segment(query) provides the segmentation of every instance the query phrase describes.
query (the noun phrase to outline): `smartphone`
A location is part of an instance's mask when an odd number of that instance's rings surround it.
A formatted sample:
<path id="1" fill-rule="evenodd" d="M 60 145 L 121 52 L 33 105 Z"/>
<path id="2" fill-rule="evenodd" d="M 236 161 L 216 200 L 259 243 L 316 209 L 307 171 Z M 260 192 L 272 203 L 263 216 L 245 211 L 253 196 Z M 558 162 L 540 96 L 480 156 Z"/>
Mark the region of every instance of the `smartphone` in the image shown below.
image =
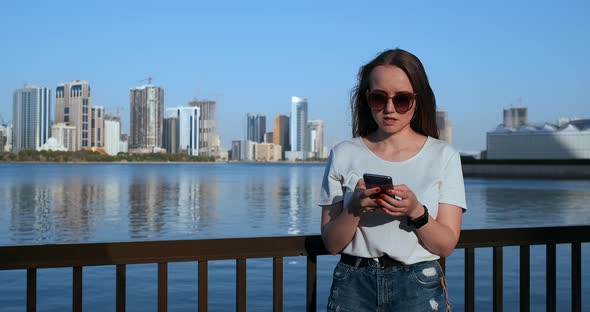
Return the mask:
<path id="1" fill-rule="evenodd" d="M 392 178 L 388 176 L 376 174 L 366 173 L 362 175 L 367 189 L 378 187 L 382 188 L 380 193 L 386 194 L 385 190 L 389 189 L 393 189 L 393 185 Z M 380 194 L 371 195 L 371 198 L 378 198 Z"/>

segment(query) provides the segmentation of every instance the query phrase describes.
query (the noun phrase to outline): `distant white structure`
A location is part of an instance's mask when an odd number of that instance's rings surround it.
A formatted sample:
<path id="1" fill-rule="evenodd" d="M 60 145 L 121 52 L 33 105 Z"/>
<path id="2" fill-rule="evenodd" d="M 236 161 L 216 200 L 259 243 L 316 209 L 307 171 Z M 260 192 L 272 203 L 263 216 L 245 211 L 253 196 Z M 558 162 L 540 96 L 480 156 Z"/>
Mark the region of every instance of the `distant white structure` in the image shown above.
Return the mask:
<path id="1" fill-rule="evenodd" d="M 437 126 L 439 133 L 439 139 L 442 140 L 446 141 L 447 143 L 452 144 L 452 125 L 448 116 L 448 113 L 445 111 L 436 111 L 436 116 Z"/>
<path id="2" fill-rule="evenodd" d="M 324 120 L 308 120 L 308 136 L 309 140 L 308 140 L 310 144 L 309 149 L 311 157 L 322 158 L 328 158 L 323 155 L 324 139 Z"/>
<path id="3" fill-rule="evenodd" d="M 68 151 L 68 149 L 62 145 L 58 143 L 58 141 L 54 138 L 52 137 L 47 140 L 47 142 L 38 150 L 43 151 Z"/>
<path id="4" fill-rule="evenodd" d="M 562 118 L 561 125 L 547 123 L 540 125 L 535 125 L 525 124 L 518 127 L 505 127 L 503 124 L 498 126 L 494 131 L 487 133 L 487 159 L 590 159 L 590 119 L 585 119 L 569 120 L 564 123 Z"/>
<path id="5" fill-rule="evenodd" d="M 524 125 L 528 125 L 528 111 L 527 107 L 520 106 L 518 107 L 509 107 L 504 109 L 503 114 L 503 126 L 506 128 L 518 128 Z"/>
<path id="6" fill-rule="evenodd" d="M 106 153 L 112 156 L 116 155 L 120 152 L 122 152 L 121 147 L 121 132 L 120 130 L 121 126 L 120 119 L 117 117 L 106 116 L 104 120 L 104 149 Z"/>
<path id="7" fill-rule="evenodd" d="M 77 149 L 76 145 L 77 135 L 77 128 L 74 126 L 70 126 L 65 123 L 57 123 L 52 126 L 51 131 L 51 137 L 55 139 L 58 144 L 66 148 L 67 151 L 76 151 Z"/>

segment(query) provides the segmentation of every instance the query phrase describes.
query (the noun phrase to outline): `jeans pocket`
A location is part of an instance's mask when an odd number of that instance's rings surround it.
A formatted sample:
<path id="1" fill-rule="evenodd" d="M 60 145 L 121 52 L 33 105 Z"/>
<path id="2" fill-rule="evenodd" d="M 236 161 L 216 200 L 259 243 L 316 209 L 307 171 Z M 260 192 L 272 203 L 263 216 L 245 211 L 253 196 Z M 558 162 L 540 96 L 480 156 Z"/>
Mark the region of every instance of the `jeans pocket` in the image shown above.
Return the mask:
<path id="1" fill-rule="evenodd" d="M 442 272 L 440 270 L 438 266 L 435 262 L 432 261 L 417 265 L 414 265 L 412 271 L 412 275 L 418 284 L 428 288 L 433 288 L 441 285 Z"/>
<path id="2" fill-rule="evenodd" d="M 339 262 L 334 270 L 333 276 L 333 280 L 340 281 L 347 280 L 345 279 L 349 276 L 350 270 L 353 268 L 349 265 L 345 264 Z"/>

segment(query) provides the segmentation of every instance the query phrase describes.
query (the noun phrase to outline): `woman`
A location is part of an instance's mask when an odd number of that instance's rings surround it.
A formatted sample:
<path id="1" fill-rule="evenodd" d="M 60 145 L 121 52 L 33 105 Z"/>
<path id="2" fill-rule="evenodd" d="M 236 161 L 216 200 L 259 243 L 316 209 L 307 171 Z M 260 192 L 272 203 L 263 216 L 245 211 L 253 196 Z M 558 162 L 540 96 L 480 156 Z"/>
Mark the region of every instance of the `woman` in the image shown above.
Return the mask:
<path id="1" fill-rule="evenodd" d="M 418 58 L 407 51 L 396 49 L 383 52 L 359 70 L 358 83 L 351 97 L 353 139 L 339 143 L 332 149 L 323 179 L 320 203 L 322 207 L 321 232 L 324 243 L 331 254 L 341 253 L 341 259 L 335 269 L 328 305 L 328 311 L 444 311 L 450 309 L 442 270 L 436 260 L 450 255 L 458 242 L 463 213 L 466 206 L 460 156 L 450 145 L 438 139 L 435 98 L 422 65 Z M 382 190 L 377 187 L 367 189 L 362 178 L 364 172 L 391 176 L 395 184 L 393 190 Z"/>

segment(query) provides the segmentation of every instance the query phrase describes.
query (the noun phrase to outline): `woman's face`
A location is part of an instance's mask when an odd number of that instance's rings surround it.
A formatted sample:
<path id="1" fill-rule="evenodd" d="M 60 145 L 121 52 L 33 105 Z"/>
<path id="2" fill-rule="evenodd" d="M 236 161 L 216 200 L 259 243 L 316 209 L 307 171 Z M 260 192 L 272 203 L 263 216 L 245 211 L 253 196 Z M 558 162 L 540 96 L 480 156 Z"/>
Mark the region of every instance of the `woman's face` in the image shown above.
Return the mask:
<path id="1" fill-rule="evenodd" d="M 386 104 L 382 110 L 371 109 L 372 115 L 378 126 L 378 132 L 382 132 L 382 134 L 389 135 L 397 133 L 410 127 L 410 123 L 414 114 L 416 107 L 415 98 L 411 99 L 411 108 L 406 112 L 402 114 L 395 109 L 392 98 L 396 95 L 403 94 L 409 94 L 413 97 L 414 91 L 409 79 L 403 70 L 398 67 L 389 65 L 381 65 L 374 68 L 370 75 L 370 86 L 367 94 L 373 92 L 382 93 L 389 97 Z"/>

